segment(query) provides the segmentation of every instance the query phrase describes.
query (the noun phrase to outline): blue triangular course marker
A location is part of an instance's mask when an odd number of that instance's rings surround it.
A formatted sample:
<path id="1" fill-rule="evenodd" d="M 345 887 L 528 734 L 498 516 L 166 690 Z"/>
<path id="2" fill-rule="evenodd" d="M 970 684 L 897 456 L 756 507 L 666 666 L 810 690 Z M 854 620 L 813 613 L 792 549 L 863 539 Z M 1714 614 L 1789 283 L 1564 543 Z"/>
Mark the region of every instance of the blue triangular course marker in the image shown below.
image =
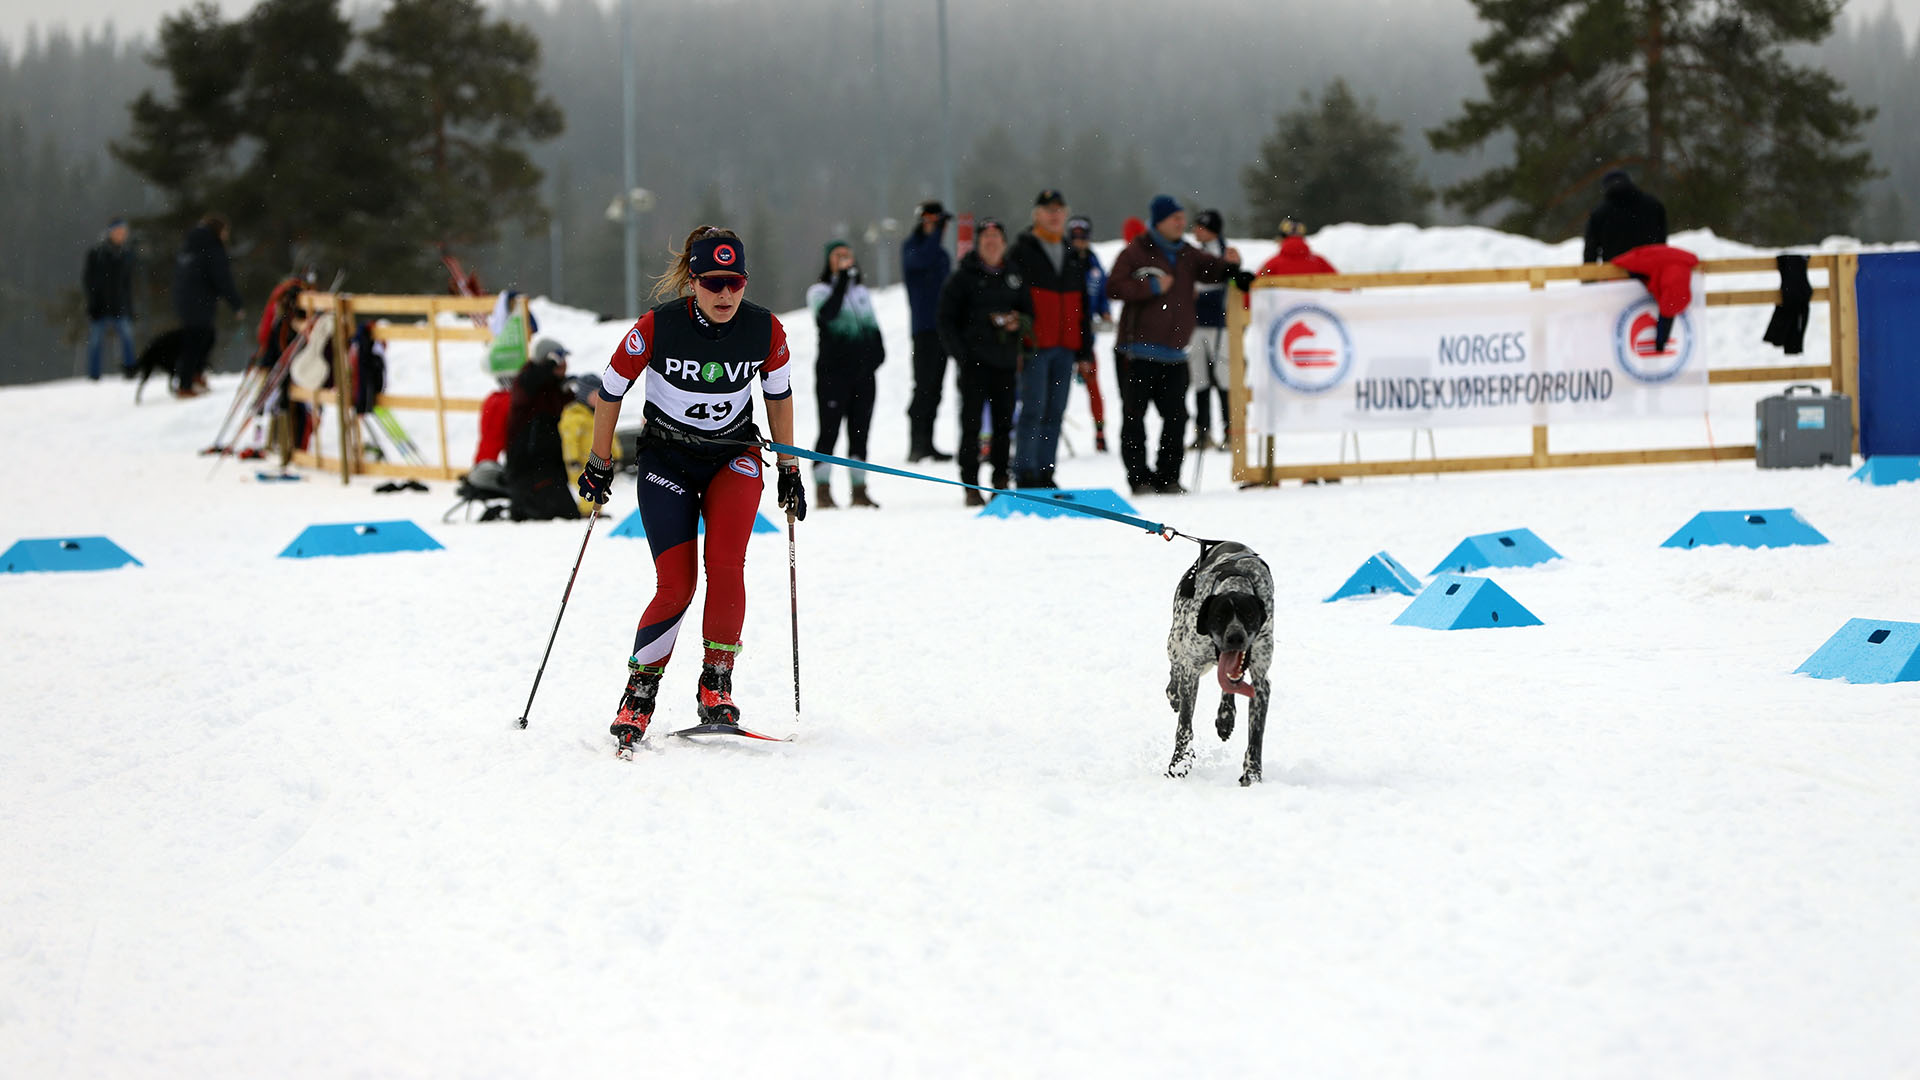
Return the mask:
<path id="1" fill-rule="evenodd" d="M 1458 573 L 1470 570 L 1530 566 L 1563 557 L 1525 527 L 1510 530 L 1470 536 L 1462 540 L 1430 573 L 1453 572 Z"/>
<path id="2" fill-rule="evenodd" d="M 1873 485 L 1888 485 L 1908 481 L 1920 480 L 1920 456 L 1901 456 L 1879 455 L 1868 458 L 1849 478 Z"/>
<path id="3" fill-rule="evenodd" d="M 1332 602 L 1350 597 L 1394 593 L 1409 596 L 1417 595 L 1421 588 L 1419 579 L 1385 551 L 1380 551 L 1367 559 L 1326 602 Z"/>
<path id="4" fill-rule="evenodd" d="M 616 537 L 635 538 L 644 538 L 646 534 L 641 513 L 635 512 L 629 514 L 609 535 Z M 781 532 L 780 528 L 763 514 L 757 513 L 751 532 L 756 534 Z M 697 524 L 697 534 L 704 535 L 705 529 L 704 517 Z"/>
<path id="5" fill-rule="evenodd" d="M 1030 515 L 1042 517 L 1088 517 L 1066 506 L 1055 505 L 1033 498 L 994 496 L 976 517 L 1009 517 L 1015 515 Z M 1041 495 L 1058 503 L 1074 503 L 1128 515 L 1136 515 L 1137 511 L 1128 501 L 1109 488 L 1095 489 L 1052 489 L 1032 494 Z"/>
<path id="6" fill-rule="evenodd" d="M 101 536 L 18 540 L 0 556 L 0 573 L 91 571 L 111 569 L 130 564 L 137 566 L 144 565 L 109 539 Z"/>
<path id="7" fill-rule="evenodd" d="M 1754 548 L 1827 544 L 1828 539 L 1791 508 L 1742 511 L 1705 511 L 1698 513 L 1683 527 L 1662 543 L 1661 547 L 1688 548 L 1711 545 L 1732 545 Z"/>
<path id="8" fill-rule="evenodd" d="M 1394 625 L 1411 626 L 1442 630 L 1543 625 L 1541 621 L 1489 578 L 1442 573 L 1393 621 Z"/>
<path id="9" fill-rule="evenodd" d="M 1920 681 L 1920 623 L 1852 618 L 1794 672 L 1822 679 L 1838 679 L 1856 683 L 1887 683 Z"/>
<path id="10" fill-rule="evenodd" d="M 304 558 L 330 556 L 351 556 L 404 551 L 439 550 L 442 546 L 416 524 L 407 520 L 314 525 L 308 527 L 278 556 L 282 558 Z"/>

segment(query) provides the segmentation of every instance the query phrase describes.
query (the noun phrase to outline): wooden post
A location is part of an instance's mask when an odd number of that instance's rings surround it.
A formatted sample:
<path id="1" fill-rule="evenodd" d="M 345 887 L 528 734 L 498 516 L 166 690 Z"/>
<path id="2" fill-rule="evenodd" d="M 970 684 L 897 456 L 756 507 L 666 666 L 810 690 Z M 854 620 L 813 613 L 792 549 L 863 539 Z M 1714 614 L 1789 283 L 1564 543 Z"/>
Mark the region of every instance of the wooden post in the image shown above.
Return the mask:
<path id="1" fill-rule="evenodd" d="M 453 479 L 453 474 L 448 449 L 445 398 L 442 379 L 441 355 L 439 350 L 438 303 L 437 299 L 429 304 L 427 315 L 428 338 L 433 372 L 434 396 L 442 479 Z"/>
<path id="2" fill-rule="evenodd" d="M 1547 468 L 1549 463 L 1548 428 L 1544 425 L 1534 425 L 1532 429 L 1532 465 L 1536 468 Z M 1529 288 L 1536 291 L 1545 289 L 1547 281 L 1544 267 L 1536 267 L 1529 270 Z"/>
<path id="3" fill-rule="evenodd" d="M 1843 384 L 1851 400 L 1853 452 L 1858 453 L 1860 449 L 1859 331 L 1856 286 L 1859 258 L 1857 252 L 1835 255 L 1833 268 L 1830 272 L 1829 304 L 1831 321 L 1838 327 L 1839 352 L 1834 359 L 1837 382 Z"/>
<path id="4" fill-rule="evenodd" d="M 338 417 L 342 485 L 349 485 L 357 463 L 357 418 L 354 412 L 354 378 L 349 356 L 353 325 L 352 303 L 349 297 L 340 295 L 335 305 L 334 342 L 334 379 L 335 401 Z"/>
<path id="5" fill-rule="evenodd" d="M 1229 377 L 1230 383 L 1229 418 L 1233 477 L 1238 482 L 1244 479 L 1247 468 L 1248 448 L 1246 420 L 1250 395 L 1246 379 L 1244 336 L 1250 317 L 1246 304 L 1248 294 L 1232 283 L 1227 291 L 1227 332 L 1229 347 Z"/>

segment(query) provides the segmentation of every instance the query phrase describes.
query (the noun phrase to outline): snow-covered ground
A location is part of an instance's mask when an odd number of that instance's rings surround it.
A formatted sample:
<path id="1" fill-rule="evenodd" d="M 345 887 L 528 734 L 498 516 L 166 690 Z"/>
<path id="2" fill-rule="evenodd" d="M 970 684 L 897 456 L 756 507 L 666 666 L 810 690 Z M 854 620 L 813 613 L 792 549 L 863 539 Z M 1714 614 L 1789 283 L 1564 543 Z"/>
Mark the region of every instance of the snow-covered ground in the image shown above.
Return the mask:
<path id="1" fill-rule="evenodd" d="M 1198 496 L 1139 500 L 1145 516 L 1251 544 L 1275 566 L 1280 648 L 1264 785 L 1237 788 L 1242 738 L 1204 741 L 1193 776 L 1170 781 L 1164 644 L 1171 591 L 1195 550 L 1102 521 L 971 518 L 955 489 L 876 476 L 881 511 L 818 513 L 798 528 L 804 718 L 792 718 L 785 544 L 761 536 L 748 553 L 750 608 L 737 691 L 750 722 L 799 740 L 781 745 L 665 746 L 620 763 L 606 738 L 634 623 L 653 586 L 643 543 L 595 533 L 527 731 L 514 728 L 581 536 L 580 523 L 440 525 L 452 493 L 374 495 L 371 482 L 255 483 L 253 469 L 192 456 L 217 425 L 232 378 L 203 400 L 132 407 L 125 385 L 61 383 L 0 391 L 0 538 L 105 533 L 147 564 L 109 573 L 0 576 L 0 913 L 0 1076 L 1114 1075 L 1893 1076 L 1920 1069 L 1920 685 L 1848 685 L 1789 674 L 1850 616 L 1920 620 L 1912 557 L 1920 484 L 1867 488 L 1838 470 L 1761 472 L 1750 463 L 1394 479 L 1237 492 L 1212 454 Z M 1544 627 L 1443 633 L 1389 626 L 1400 600 L 1320 603 L 1366 555 L 1383 548 L 1423 572 L 1467 533 L 1530 526 L 1567 559 L 1493 575 Z M 1809 549 L 1668 551 L 1657 544 L 1699 509 L 1796 507 L 1833 542 Z M 447 550 L 351 559 L 274 559 L 307 523 L 394 518 L 420 521 Z M 875 460 L 903 465 L 908 367 L 898 292 L 879 301 L 894 358 L 882 371 Z M 1092 454 L 1083 398 L 1075 398 L 1066 484 L 1124 487 L 1115 457 Z M 1332 228 L 1319 245 L 1342 266 L 1391 269 L 1419 252 Z M 623 330 L 543 307 L 551 328 L 585 354 L 607 350 Z M 792 315 L 803 441 L 812 438 L 809 328 Z M 692 649 L 668 675 L 662 724 L 691 714 Z M 448 363 L 454 392 L 483 392 L 477 361 Z M 1728 406 L 1738 441 L 1762 385 Z M 1644 433 L 1621 427 L 1591 437 L 1636 446 Z M 422 375 L 399 356 L 396 389 Z"/>

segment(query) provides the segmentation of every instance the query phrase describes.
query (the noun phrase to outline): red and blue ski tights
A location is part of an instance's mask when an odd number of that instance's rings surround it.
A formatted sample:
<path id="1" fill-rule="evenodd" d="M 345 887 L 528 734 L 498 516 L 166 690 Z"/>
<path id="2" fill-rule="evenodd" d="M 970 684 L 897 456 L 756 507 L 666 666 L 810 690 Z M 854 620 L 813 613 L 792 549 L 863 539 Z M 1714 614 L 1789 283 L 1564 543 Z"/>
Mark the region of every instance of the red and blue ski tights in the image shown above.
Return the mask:
<path id="1" fill-rule="evenodd" d="M 700 520 L 705 519 L 706 598 L 703 625 L 706 663 L 730 669 L 739 647 L 745 611 L 744 558 L 763 488 L 763 467 L 757 455 L 748 453 L 718 459 L 672 444 L 653 443 L 639 453 L 638 508 L 655 564 L 656 592 L 640 620 L 632 655 L 643 665 L 665 666 L 697 584 L 696 546 Z"/>

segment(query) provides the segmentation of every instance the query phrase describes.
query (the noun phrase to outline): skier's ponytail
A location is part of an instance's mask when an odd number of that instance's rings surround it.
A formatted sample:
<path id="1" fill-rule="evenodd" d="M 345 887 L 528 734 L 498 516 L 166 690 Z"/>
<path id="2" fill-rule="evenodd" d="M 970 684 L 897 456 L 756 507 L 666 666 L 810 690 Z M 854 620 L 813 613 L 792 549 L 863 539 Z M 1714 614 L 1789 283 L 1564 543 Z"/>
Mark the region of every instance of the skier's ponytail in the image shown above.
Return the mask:
<path id="1" fill-rule="evenodd" d="M 717 226 L 702 225 L 692 230 L 681 247 L 676 251 L 670 251 L 670 259 L 664 272 L 656 278 L 651 294 L 654 300 L 666 300 L 691 294 L 693 290 L 692 272 L 690 265 L 690 252 L 697 241 L 715 237 L 740 240 L 734 231 Z"/>

